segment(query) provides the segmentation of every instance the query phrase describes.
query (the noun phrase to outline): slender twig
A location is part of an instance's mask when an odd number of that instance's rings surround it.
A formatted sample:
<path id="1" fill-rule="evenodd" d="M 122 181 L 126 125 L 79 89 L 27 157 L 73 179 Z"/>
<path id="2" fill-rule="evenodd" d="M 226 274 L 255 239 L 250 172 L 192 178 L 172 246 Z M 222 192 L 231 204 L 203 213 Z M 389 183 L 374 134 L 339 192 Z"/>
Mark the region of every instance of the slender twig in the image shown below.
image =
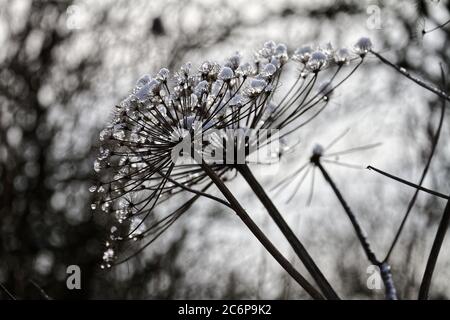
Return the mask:
<path id="1" fill-rule="evenodd" d="M 411 182 L 398 177 L 383 171 L 372 166 L 368 166 L 367 169 L 375 171 L 385 176 L 409 186 L 420 190 L 438 197 L 448 200 L 450 199 L 450 196 L 441 193 L 418 185 Z"/>
<path id="2" fill-rule="evenodd" d="M 432 140 L 432 144 L 429 156 L 426 163 L 424 168 L 420 179 L 418 185 L 422 186 L 423 183 L 427 174 L 438 143 L 439 139 L 441 133 L 445 115 L 446 104 L 446 100 L 443 100 L 439 122 L 438 126 Z M 399 239 L 405 224 L 418 196 L 419 190 L 420 189 L 416 189 L 413 196 L 410 201 L 408 205 L 407 209 L 402 221 L 396 234 L 384 261 L 388 260 Z M 443 70 L 441 65 L 441 72 L 444 82 L 444 88 L 445 86 L 445 79 Z"/>
<path id="3" fill-rule="evenodd" d="M 421 300 L 425 300 L 428 298 L 428 294 L 433 274 L 438 257 L 439 253 L 449 226 L 450 220 L 450 200 L 448 200 L 443 215 L 439 224 L 438 228 L 432 247 L 427 263 L 420 288 L 418 298 Z"/>
<path id="4" fill-rule="evenodd" d="M 384 57 L 378 53 L 372 50 L 371 53 L 374 55 L 381 61 L 385 64 L 393 68 L 398 72 L 404 76 L 411 80 L 420 86 L 426 89 L 440 97 L 448 101 L 450 101 L 450 97 L 447 93 L 440 89 L 432 85 L 427 83 L 420 79 L 410 74 L 406 69 L 399 66 L 391 62 Z"/>
<path id="5" fill-rule="evenodd" d="M 266 249 L 275 259 L 307 293 L 314 299 L 323 299 L 322 294 L 315 289 L 292 265 L 278 250 L 254 222 L 231 192 L 213 170 L 203 160 L 201 166 L 201 167 L 221 192 L 228 201 L 238 216 Z"/>
<path id="6" fill-rule="evenodd" d="M 9 291 L 0 281 L 0 287 L 11 300 L 17 300 L 15 296 L 11 293 Z"/>
<path id="7" fill-rule="evenodd" d="M 245 163 L 237 166 L 240 173 L 252 189 L 255 194 L 265 207 L 270 215 L 294 250 L 297 255 L 303 263 L 327 299 L 340 299 L 305 248 L 298 238 L 286 222 L 276 207 L 257 180 L 249 168 Z"/>
<path id="8" fill-rule="evenodd" d="M 311 156 L 311 161 L 316 166 L 317 166 L 337 197 L 347 215 L 351 222 L 360 243 L 369 261 L 380 268 L 380 272 L 385 288 L 386 298 L 390 300 L 397 300 L 397 293 L 392 278 L 390 266 L 385 262 L 380 262 L 371 248 L 365 233 L 359 223 L 356 217 L 337 186 L 321 163 L 320 160 L 320 156 Z"/>

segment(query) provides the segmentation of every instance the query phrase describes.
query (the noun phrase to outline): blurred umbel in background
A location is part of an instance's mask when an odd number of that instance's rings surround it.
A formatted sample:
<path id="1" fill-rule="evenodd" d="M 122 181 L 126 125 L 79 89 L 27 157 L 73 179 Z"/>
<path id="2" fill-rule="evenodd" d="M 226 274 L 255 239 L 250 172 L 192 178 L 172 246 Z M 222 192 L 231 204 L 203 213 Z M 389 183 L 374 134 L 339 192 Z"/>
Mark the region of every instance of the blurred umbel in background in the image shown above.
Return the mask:
<path id="1" fill-rule="evenodd" d="M 100 266 L 106 233 L 102 216 L 91 214 L 89 186 L 93 183 L 92 165 L 97 153 L 98 132 L 110 118 L 113 107 L 127 94 L 141 74 L 154 73 L 161 67 L 174 68 L 189 60 L 195 63 L 208 59 L 223 59 L 237 50 L 248 56 L 265 41 L 271 39 L 285 43 L 291 48 L 307 44 L 325 44 L 350 45 L 362 35 L 370 35 L 378 50 L 409 70 L 434 83 L 441 83 L 439 62 L 449 62 L 449 30 L 446 26 L 428 34 L 421 32 L 449 20 L 449 1 L 378 1 L 380 25 L 374 24 L 372 1 L 258 1 L 209 2 L 197 1 L 53 1 L 1 0 L 0 5 L 0 268 L 0 282 L 16 299 L 113 298 L 139 299 L 158 298 L 278 298 L 295 299 L 307 297 L 241 228 L 231 213 L 223 214 L 223 208 L 211 204 L 194 206 L 174 227 L 143 254 L 121 266 L 105 271 Z M 375 162 L 413 181 L 417 180 L 428 154 L 440 110 L 440 101 L 371 60 L 333 109 L 307 129 L 299 153 L 307 158 L 314 143 L 330 141 L 347 127 L 353 127 L 346 144 L 383 142 L 383 146 L 372 155 L 365 154 L 351 160 L 364 165 Z M 287 205 L 283 198 L 276 198 L 283 210 L 295 229 L 343 298 L 383 298 L 383 291 L 369 290 L 366 285 L 368 264 L 341 211 L 330 216 L 330 211 L 338 211 L 337 203 L 325 184 L 317 178 L 313 202 L 307 207 L 305 203 L 311 188 L 306 185 L 296 201 Z M 343 186 L 348 200 L 358 212 L 376 250 L 382 254 L 387 250 L 413 191 L 364 172 L 349 173 L 347 168 L 334 168 L 337 182 Z M 409 222 L 393 257 L 397 288 L 402 298 L 415 298 L 436 227 L 444 204 L 433 197 L 420 195 Z M 450 151 L 447 143 L 439 147 L 426 183 L 432 189 L 449 191 Z M 450 288 L 443 279 L 448 279 L 449 253 L 442 249 L 430 293 L 430 298 L 450 298 Z M 77 264 L 82 270 L 82 290 L 68 290 L 66 286 L 66 267 Z M 281 238 L 262 214 L 255 219 L 283 246 Z M 236 180 L 234 187 L 249 207 L 255 205 Z M 444 127 L 442 137 L 448 137 L 449 129 Z M 407 94 L 421 99 L 405 100 Z M 11 298 L 0 290 L 1 299 Z M 283 251 L 293 256 L 286 245 Z M 353 178 L 346 186 L 346 176 Z"/>

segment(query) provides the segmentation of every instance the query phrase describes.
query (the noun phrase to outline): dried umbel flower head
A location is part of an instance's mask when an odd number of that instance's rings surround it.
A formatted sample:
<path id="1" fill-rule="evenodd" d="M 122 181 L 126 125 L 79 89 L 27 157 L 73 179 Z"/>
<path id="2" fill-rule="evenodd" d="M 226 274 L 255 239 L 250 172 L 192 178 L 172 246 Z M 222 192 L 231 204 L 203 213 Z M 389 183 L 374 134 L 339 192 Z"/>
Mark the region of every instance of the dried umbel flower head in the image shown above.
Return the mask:
<path id="1" fill-rule="evenodd" d="M 334 50 L 329 46 L 327 50 L 317 49 L 296 51 L 294 62 L 300 70 L 294 83 L 284 96 L 275 98 L 282 74 L 289 59 L 286 46 L 269 41 L 257 53 L 254 61 L 244 63 L 237 53 L 222 64 L 206 61 L 197 68 L 188 63 L 172 74 L 168 69 L 163 68 L 154 76 L 146 75 L 139 79 L 131 94 L 117 106 L 113 120 L 100 134 L 101 145 L 99 155 L 94 164 L 94 170 L 99 174 L 98 183 L 89 189 L 96 194 L 97 201 L 92 204 L 92 209 L 106 213 L 113 217 L 108 243 L 104 256 L 104 266 L 108 267 L 115 263 L 118 247 L 129 240 L 147 239 L 140 249 L 150 244 L 186 211 L 200 195 L 221 201 L 205 192 L 211 184 L 199 165 L 204 161 L 210 163 L 213 170 L 222 178 L 239 164 L 239 160 L 248 161 L 252 154 L 280 137 L 274 131 L 282 133 L 283 138 L 290 135 L 318 114 L 314 110 L 322 111 L 327 104 L 330 93 L 354 72 L 359 64 L 352 68 L 333 88 L 330 81 L 327 86 L 314 90 L 319 75 L 323 72 L 332 80 L 337 78 L 342 69 L 342 63 L 335 63 Z M 186 191 L 195 195 L 189 200 L 169 202 L 182 204 L 171 211 L 157 209 L 158 205 Z M 241 141 L 236 136 L 245 136 Z M 229 163 L 229 154 L 234 155 Z M 234 133 L 230 137 L 229 130 Z"/>

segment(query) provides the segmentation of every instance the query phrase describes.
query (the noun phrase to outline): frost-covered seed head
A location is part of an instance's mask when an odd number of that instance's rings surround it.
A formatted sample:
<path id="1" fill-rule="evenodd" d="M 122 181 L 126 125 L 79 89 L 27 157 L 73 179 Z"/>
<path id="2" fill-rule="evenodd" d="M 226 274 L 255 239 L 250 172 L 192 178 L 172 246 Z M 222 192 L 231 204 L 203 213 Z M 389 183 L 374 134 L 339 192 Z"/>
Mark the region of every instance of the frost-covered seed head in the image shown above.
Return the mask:
<path id="1" fill-rule="evenodd" d="M 141 87 L 149 83 L 152 79 L 150 75 L 146 74 L 140 77 L 138 81 L 137 80 L 136 86 L 140 88 Z"/>
<path id="2" fill-rule="evenodd" d="M 237 52 L 226 61 L 225 66 L 230 68 L 234 71 L 239 67 L 241 60 L 241 55 Z"/>
<path id="3" fill-rule="evenodd" d="M 247 63 L 242 64 L 237 68 L 236 73 L 241 76 L 245 76 L 246 77 L 251 75 L 255 73 L 254 69 L 250 63 L 246 62 Z"/>
<path id="4" fill-rule="evenodd" d="M 287 47 L 283 44 L 277 44 L 273 41 L 269 41 L 265 43 L 263 48 L 256 53 L 256 63 L 271 63 L 278 67 L 284 64 L 288 61 Z"/>
<path id="5" fill-rule="evenodd" d="M 266 81 L 262 79 L 253 79 L 249 87 L 247 87 L 246 93 L 251 97 L 257 96 L 258 95 L 264 91 L 266 90 L 267 85 L 268 85 Z"/>
<path id="6" fill-rule="evenodd" d="M 136 97 L 138 101 L 144 101 L 148 99 L 153 95 L 151 94 L 156 94 L 159 92 L 161 83 L 157 80 L 156 79 L 152 79 L 152 80 L 141 87 L 136 91 L 135 96 Z"/>
<path id="7" fill-rule="evenodd" d="M 283 64 L 287 62 L 288 60 L 287 46 L 284 44 L 278 44 L 275 50 L 275 57 Z"/>
<path id="8" fill-rule="evenodd" d="M 161 68 L 156 77 L 156 79 L 162 82 L 166 82 L 168 78 L 170 72 L 169 71 L 167 68 Z"/>
<path id="9" fill-rule="evenodd" d="M 113 249 L 111 248 L 107 248 L 109 249 L 106 249 L 103 255 L 103 260 L 108 263 L 108 262 L 112 262 L 114 260 L 115 254 Z"/>
<path id="10" fill-rule="evenodd" d="M 234 76 L 234 74 L 233 70 L 229 67 L 223 67 L 220 72 L 218 76 L 218 79 L 225 81 L 231 80 Z"/>
<path id="11" fill-rule="evenodd" d="M 200 73 L 202 74 L 204 78 L 211 79 L 216 79 L 221 69 L 221 67 L 218 63 L 209 61 L 204 61 L 206 62 L 203 62 L 199 69 Z"/>
<path id="12" fill-rule="evenodd" d="M 310 58 L 312 53 L 313 53 L 313 50 L 311 46 L 304 46 L 295 50 L 294 55 L 293 53 L 292 59 L 300 62 L 304 64 L 306 64 Z"/>
<path id="13" fill-rule="evenodd" d="M 274 64 L 270 63 L 266 65 L 265 64 L 263 71 L 262 70 L 262 75 L 267 76 L 265 77 L 270 77 L 274 75 L 277 70 L 277 68 Z"/>
<path id="14" fill-rule="evenodd" d="M 261 58 L 264 58 L 269 59 L 275 53 L 276 45 L 274 41 L 269 41 L 265 43 L 263 47 L 258 53 Z"/>
<path id="15" fill-rule="evenodd" d="M 323 155 L 324 151 L 324 149 L 320 144 L 316 144 L 313 148 L 313 156 L 319 156 L 319 157 Z"/>
<path id="16" fill-rule="evenodd" d="M 200 97 L 208 92 L 208 87 L 209 85 L 207 81 L 206 80 L 202 80 L 204 81 L 199 82 L 194 89 L 194 93 L 199 97 Z"/>

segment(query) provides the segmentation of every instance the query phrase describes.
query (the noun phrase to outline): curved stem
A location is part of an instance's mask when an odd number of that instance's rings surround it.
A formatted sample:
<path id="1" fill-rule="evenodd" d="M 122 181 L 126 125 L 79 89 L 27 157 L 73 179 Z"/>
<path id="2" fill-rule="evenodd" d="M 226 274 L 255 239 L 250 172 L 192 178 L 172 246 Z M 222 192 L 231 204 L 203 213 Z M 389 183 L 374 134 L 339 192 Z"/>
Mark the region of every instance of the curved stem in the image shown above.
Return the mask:
<path id="1" fill-rule="evenodd" d="M 380 262 L 371 248 L 365 233 L 359 223 L 356 217 L 347 203 L 337 186 L 334 182 L 331 177 L 323 166 L 319 160 L 313 163 L 318 167 L 321 172 L 323 176 L 330 186 L 338 199 L 351 222 L 360 243 L 369 261 L 373 264 L 378 266 L 381 264 Z"/>
<path id="2" fill-rule="evenodd" d="M 326 298 L 335 300 L 340 299 L 309 254 L 303 245 L 289 226 L 257 180 L 256 179 L 247 165 L 243 164 L 236 167 L 252 189 L 255 194 L 265 207 L 270 215 L 294 250 L 297 255 L 303 263 L 308 271 L 314 279 Z"/>

